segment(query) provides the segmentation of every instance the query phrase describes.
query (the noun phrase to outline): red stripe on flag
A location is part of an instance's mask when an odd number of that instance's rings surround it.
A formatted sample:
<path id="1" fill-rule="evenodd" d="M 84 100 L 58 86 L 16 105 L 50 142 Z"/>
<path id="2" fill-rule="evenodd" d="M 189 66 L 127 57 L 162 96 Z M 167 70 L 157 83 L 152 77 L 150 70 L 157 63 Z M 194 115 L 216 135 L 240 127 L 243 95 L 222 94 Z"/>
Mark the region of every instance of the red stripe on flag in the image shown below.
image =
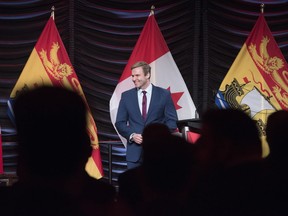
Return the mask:
<path id="1" fill-rule="evenodd" d="M 263 14 L 260 15 L 255 25 L 245 43 L 248 48 L 249 46 L 249 52 L 262 76 L 272 92 L 274 93 L 274 96 L 278 101 L 282 109 L 287 109 L 288 105 L 285 99 L 288 91 L 288 85 L 287 76 L 288 66 L 283 54 L 279 48 L 278 45 L 269 28 Z M 278 91 L 275 91 L 275 87 L 277 87 Z"/>
<path id="2" fill-rule="evenodd" d="M 60 35 L 55 24 L 55 22 L 51 16 L 44 29 L 35 46 L 35 48 L 45 68 L 50 79 L 54 86 L 63 85 L 62 81 L 64 76 L 72 83 L 76 79 L 78 82 L 78 77 L 74 71 L 73 67 Z M 79 84 L 75 83 L 77 84 L 71 85 L 75 91 L 78 91 Z M 61 72 L 64 75 L 60 75 Z"/>
<path id="3" fill-rule="evenodd" d="M 102 162 L 99 149 L 93 149 L 92 153 L 92 157 L 94 162 L 98 168 L 101 168 L 102 166 Z M 99 172 L 103 175 L 104 175 L 103 170 L 99 170 Z"/>
<path id="4" fill-rule="evenodd" d="M 87 110 L 87 132 L 90 138 L 91 144 L 94 148 L 93 155 L 94 162 L 90 169 L 94 174 L 87 173 L 93 177 L 98 179 L 103 177 L 103 171 L 99 146 L 96 126 L 79 80 L 72 65 L 67 52 L 58 31 L 53 18 L 50 17 L 41 34 L 35 46 L 35 48 L 30 56 L 33 55 L 33 58 L 29 58 L 20 76 L 21 82 L 17 82 L 13 90 L 21 91 L 23 88 L 23 83 L 30 87 L 35 86 L 34 82 L 41 85 L 47 83 L 51 84 L 54 86 L 60 86 L 78 93 L 82 97 L 86 104 Z M 29 66 L 29 70 L 24 70 L 28 64 Z M 36 49 L 37 55 L 33 54 Z M 66 150 L 69 154 L 69 149 Z M 43 73 L 45 77 L 42 76 Z M 36 82 L 37 79 L 39 83 Z"/>
<path id="5" fill-rule="evenodd" d="M 149 64 L 154 61 L 168 52 L 169 52 L 169 49 L 162 34 L 156 21 L 154 15 L 150 15 L 147 20 L 145 24 L 138 40 L 134 48 L 132 53 L 119 81 L 120 82 L 131 76 L 131 67 L 135 62 L 140 61 L 145 61 Z M 151 37 L 147 37 L 148 34 Z"/>

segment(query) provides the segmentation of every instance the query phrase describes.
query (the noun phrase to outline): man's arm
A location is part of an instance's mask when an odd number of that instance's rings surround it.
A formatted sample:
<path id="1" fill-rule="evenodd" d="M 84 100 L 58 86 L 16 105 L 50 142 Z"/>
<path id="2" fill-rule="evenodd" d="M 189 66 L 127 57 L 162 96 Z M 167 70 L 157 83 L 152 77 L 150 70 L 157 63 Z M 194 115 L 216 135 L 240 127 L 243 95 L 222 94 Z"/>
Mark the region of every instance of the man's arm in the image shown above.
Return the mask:
<path id="1" fill-rule="evenodd" d="M 168 95 L 167 94 L 165 109 L 165 123 L 172 132 L 175 132 L 177 129 L 177 123 L 178 119 L 177 114 L 174 103 L 173 102 L 170 91 Z"/>
<path id="2" fill-rule="evenodd" d="M 131 97 L 131 94 L 127 92 L 122 94 L 117 113 L 115 125 L 120 135 L 126 138 L 128 143 L 134 142 L 138 144 L 141 144 L 143 140 L 142 138 L 142 134 L 133 127 L 133 125 L 138 124 L 139 124 L 139 128 L 142 120 L 143 119 L 138 119 L 138 115 L 135 113 L 137 112 L 135 107 L 139 108 L 136 100 L 136 106 L 135 104 L 131 102 L 133 95 Z"/>
<path id="3" fill-rule="evenodd" d="M 127 124 L 127 123 L 129 119 L 128 112 L 125 100 L 125 97 L 122 93 L 120 102 L 119 104 L 117 113 L 116 117 L 115 126 L 120 135 L 127 139 L 128 142 L 130 138 L 130 135 L 134 132 L 131 132 Z"/>

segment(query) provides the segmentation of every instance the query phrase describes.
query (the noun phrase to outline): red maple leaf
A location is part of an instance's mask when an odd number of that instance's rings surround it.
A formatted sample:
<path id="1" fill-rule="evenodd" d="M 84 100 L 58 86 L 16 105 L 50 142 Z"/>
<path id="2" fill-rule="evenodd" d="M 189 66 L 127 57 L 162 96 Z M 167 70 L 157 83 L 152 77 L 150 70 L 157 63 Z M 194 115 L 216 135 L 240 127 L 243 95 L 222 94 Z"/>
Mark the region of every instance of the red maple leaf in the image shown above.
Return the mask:
<path id="1" fill-rule="evenodd" d="M 170 91 L 173 102 L 176 110 L 181 109 L 182 107 L 178 105 L 178 102 L 181 97 L 184 93 L 185 92 L 179 92 L 171 93 L 170 89 L 170 85 L 167 90 Z"/>

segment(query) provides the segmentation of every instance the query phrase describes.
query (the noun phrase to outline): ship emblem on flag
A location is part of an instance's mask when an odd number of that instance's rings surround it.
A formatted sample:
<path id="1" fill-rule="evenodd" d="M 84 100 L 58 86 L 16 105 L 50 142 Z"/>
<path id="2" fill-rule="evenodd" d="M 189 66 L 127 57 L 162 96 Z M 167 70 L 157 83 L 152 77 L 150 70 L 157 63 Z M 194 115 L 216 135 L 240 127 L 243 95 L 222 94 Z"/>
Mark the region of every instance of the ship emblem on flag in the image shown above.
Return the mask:
<path id="1" fill-rule="evenodd" d="M 266 140 L 266 134 L 265 132 L 268 116 L 277 110 L 288 109 L 288 65 L 271 32 L 265 20 L 263 13 L 261 13 L 252 30 L 221 84 L 215 99 L 216 105 L 221 108 L 230 108 L 242 110 L 251 116 L 257 123 L 261 138 L 263 142 L 263 156 L 266 156 L 270 152 Z"/>

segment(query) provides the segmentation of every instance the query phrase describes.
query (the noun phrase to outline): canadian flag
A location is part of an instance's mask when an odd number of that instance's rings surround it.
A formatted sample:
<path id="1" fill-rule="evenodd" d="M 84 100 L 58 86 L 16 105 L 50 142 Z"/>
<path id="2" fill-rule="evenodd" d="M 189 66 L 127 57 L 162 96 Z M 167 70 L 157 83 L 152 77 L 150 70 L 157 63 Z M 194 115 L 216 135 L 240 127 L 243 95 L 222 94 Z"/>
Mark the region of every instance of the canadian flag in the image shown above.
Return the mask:
<path id="1" fill-rule="evenodd" d="M 126 66 L 110 100 L 110 113 L 111 121 L 113 125 L 125 147 L 127 142 L 125 138 L 120 135 L 115 127 L 115 124 L 118 107 L 121 97 L 121 93 L 134 87 L 135 87 L 131 77 L 131 66 L 138 61 L 146 61 L 151 67 L 151 82 L 155 85 L 170 90 L 171 94 L 178 116 L 178 120 L 190 119 L 195 117 L 196 108 L 184 81 L 167 45 L 159 27 L 155 19 L 153 11 L 152 11 L 149 16 L 140 35 Z"/>

